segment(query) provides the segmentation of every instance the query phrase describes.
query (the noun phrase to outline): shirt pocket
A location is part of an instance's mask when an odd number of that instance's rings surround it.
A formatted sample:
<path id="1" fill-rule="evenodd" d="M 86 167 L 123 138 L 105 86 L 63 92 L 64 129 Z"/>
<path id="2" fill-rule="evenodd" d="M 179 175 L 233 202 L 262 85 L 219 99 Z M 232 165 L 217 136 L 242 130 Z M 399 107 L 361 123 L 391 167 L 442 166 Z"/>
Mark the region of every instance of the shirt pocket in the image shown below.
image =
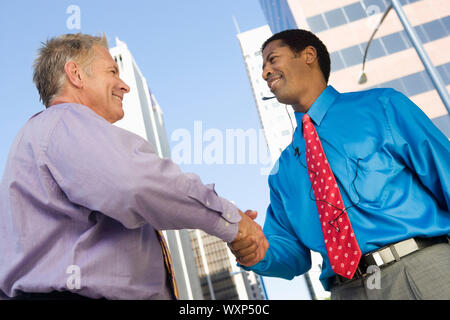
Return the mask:
<path id="1" fill-rule="evenodd" d="M 390 181 L 393 176 L 393 166 L 392 162 L 393 158 L 386 155 L 382 152 L 377 151 L 362 157 L 348 157 L 347 164 L 350 184 L 348 188 L 352 201 L 362 207 L 382 208 L 388 196 L 388 186 Z"/>

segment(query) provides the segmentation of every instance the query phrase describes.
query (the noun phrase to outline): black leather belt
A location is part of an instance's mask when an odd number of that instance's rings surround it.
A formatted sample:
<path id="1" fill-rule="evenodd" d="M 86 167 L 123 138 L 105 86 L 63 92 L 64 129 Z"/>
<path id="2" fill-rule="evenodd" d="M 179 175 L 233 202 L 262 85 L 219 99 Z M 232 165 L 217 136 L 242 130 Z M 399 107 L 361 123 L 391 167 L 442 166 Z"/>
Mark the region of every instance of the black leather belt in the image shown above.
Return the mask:
<path id="1" fill-rule="evenodd" d="M 398 261 L 402 258 L 412 253 L 435 244 L 442 243 L 450 243 L 448 236 L 440 236 L 442 237 L 424 238 L 419 238 L 419 237 L 407 239 L 381 248 L 366 254 L 362 256 L 356 272 L 352 279 L 348 279 L 341 276 L 337 275 L 332 280 L 332 285 L 338 285 L 365 277 L 367 275 L 367 268 L 374 265 L 381 268 Z"/>

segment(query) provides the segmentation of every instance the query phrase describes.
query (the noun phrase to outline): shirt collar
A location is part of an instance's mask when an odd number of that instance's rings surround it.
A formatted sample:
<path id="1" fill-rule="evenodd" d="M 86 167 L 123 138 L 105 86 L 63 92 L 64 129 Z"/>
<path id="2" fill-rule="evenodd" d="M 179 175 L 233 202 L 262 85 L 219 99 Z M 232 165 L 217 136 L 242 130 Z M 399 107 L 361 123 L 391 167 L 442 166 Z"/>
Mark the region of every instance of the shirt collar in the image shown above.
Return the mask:
<path id="1" fill-rule="evenodd" d="M 311 119 L 319 126 L 325 115 L 328 110 L 340 94 L 336 89 L 329 84 L 322 92 L 312 105 L 307 112 Z M 298 126 L 302 123 L 302 119 L 305 113 L 298 112 L 294 112 Z"/>

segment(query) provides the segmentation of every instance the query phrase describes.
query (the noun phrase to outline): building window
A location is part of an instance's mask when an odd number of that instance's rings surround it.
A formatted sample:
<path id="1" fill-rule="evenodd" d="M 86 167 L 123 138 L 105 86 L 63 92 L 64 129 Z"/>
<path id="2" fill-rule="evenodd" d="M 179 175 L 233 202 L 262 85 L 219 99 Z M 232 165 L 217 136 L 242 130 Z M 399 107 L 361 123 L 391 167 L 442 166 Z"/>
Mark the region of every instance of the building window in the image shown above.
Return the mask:
<path id="1" fill-rule="evenodd" d="M 338 51 L 336 51 L 331 53 L 330 52 L 331 67 L 331 71 L 336 71 L 345 68 L 344 62 L 343 61 Z"/>
<path id="2" fill-rule="evenodd" d="M 423 72 L 419 72 L 403 77 L 402 79 L 407 91 L 407 95 L 411 97 L 420 93 L 425 92 L 432 89 L 432 84 L 431 86 L 430 80 L 425 78 Z"/>
<path id="3" fill-rule="evenodd" d="M 447 34 L 447 33 L 440 21 L 441 20 L 433 20 L 433 21 L 423 24 L 423 29 L 424 27 L 425 32 L 430 40 L 431 41 L 442 38 L 448 35 Z"/>
<path id="4" fill-rule="evenodd" d="M 447 17 L 440 19 L 445 27 L 447 31 L 448 34 L 450 34 L 450 16 L 447 16 Z"/>
<path id="5" fill-rule="evenodd" d="M 352 22 L 366 17 L 367 15 L 360 2 L 356 2 L 356 3 L 346 6 L 343 8 L 349 20 L 349 22 Z"/>
<path id="6" fill-rule="evenodd" d="M 361 49 L 360 45 L 356 45 L 342 50 L 341 53 L 344 60 L 345 64 L 347 67 L 362 63 L 363 55 L 362 49 Z"/>
<path id="7" fill-rule="evenodd" d="M 309 18 L 306 19 L 310 28 L 313 33 L 318 33 L 327 29 L 327 26 L 323 17 L 320 14 Z"/>
<path id="8" fill-rule="evenodd" d="M 324 13 L 327 21 L 330 28 L 333 28 L 347 23 L 347 21 L 343 13 L 342 8 L 337 8 L 339 9 L 332 10 Z"/>
<path id="9" fill-rule="evenodd" d="M 386 51 L 380 39 L 373 39 L 370 46 L 367 54 L 367 58 L 368 60 L 372 60 L 386 55 Z M 364 42 L 363 47 L 365 50 L 366 44 Z"/>
<path id="10" fill-rule="evenodd" d="M 402 36 L 400 32 L 398 32 L 382 37 L 382 41 L 384 44 L 389 55 L 406 49 L 407 49 L 407 45 Z"/>

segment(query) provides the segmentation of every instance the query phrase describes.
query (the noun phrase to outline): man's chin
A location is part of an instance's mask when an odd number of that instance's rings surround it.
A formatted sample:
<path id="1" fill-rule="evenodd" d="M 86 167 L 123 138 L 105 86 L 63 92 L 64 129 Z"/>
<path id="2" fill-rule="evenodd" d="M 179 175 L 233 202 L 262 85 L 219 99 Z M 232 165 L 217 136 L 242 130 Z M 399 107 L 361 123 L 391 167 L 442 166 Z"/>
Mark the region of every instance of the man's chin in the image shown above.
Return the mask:
<path id="1" fill-rule="evenodd" d="M 116 122 L 123 119 L 124 118 L 124 114 L 121 114 L 123 115 L 119 117 L 115 122 Z"/>
<path id="2" fill-rule="evenodd" d="M 122 109 L 120 113 L 119 111 L 115 116 L 114 119 L 113 119 L 109 122 L 114 123 L 115 123 L 120 120 L 124 118 L 124 113 Z"/>
<path id="3" fill-rule="evenodd" d="M 276 94 L 276 93 L 274 94 L 278 102 L 282 104 L 290 104 L 290 100 L 283 96 L 284 95 Z"/>

